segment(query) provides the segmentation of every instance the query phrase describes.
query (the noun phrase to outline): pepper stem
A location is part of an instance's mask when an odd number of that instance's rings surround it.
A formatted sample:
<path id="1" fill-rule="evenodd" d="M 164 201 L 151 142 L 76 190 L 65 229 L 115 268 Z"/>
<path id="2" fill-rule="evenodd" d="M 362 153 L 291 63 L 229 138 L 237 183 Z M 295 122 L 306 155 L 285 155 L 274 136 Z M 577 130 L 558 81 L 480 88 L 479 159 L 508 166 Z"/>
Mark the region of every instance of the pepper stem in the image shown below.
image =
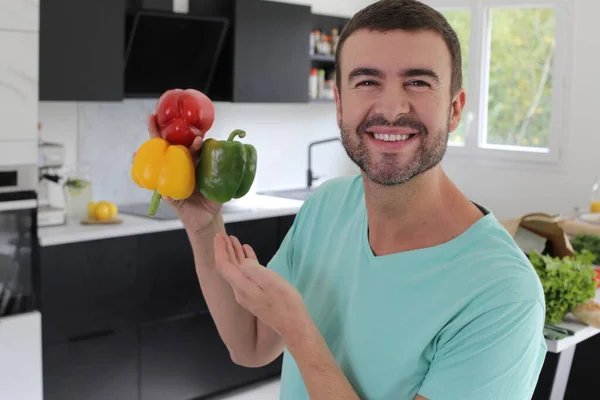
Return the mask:
<path id="1" fill-rule="evenodd" d="M 158 192 L 156 189 L 153 193 L 150 204 L 148 210 L 148 216 L 154 217 L 156 213 L 161 201 L 162 197 Z"/>
<path id="2" fill-rule="evenodd" d="M 244 138 L 246 134 L 245 130 L 237 129 L 232 132 L 231 133 L 228 138 L 227 141 L 233 141 L 233 139 L 237 136 L 241 137 L 239 138 Z"/>

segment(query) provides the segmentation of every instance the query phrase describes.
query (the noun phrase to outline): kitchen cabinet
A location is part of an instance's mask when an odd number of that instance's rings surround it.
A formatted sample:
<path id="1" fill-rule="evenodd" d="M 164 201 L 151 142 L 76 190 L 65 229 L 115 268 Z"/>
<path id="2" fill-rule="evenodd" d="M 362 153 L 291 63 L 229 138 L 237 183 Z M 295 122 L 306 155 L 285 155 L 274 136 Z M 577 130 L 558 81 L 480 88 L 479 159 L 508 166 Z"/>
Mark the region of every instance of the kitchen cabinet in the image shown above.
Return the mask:
<path id="1" fill-rule="evenodd" d="M 4 141 L 25 141 L 36 142 L 37 138 L 38 103 L 38 39 L 40 35 L 36 32 L 12 31 L 0 31 L 0 77 L 0 118 L 3 122 L 3 126 L 0 130 L 0 143 Z"/>
<path id="2" fill-rule="evenodd" d="M 229 235 L 236 236 L 242 244 L 247 244 L 251 246 L 255 252 L 260 263 L 266 265 L 273 256 L 277 250 L 278 244 L 278 229 L 280 222 L 280 218 L 271 218 L 267 219 L 262 219 L 226 224 L 226 230 Z"/>
<path id="3" fill-rule="evenodd" d="M 135 329 L 129 329 L 119 332 L 109 331 L 102 335 L 75 341 L 49 345 L 45 345 L 43 352 L 44 374 L 44 400 L 130 400 L 139 398 L 138 375 L 138 348 L 137 333 Z"/>
<path id="4" fill-rule="evenodd" d="M 140 235 L 139 240 L 139 278 L 138 282 L 139 322 L 145 324 L 192 314 L 206 312 L 207 308 L 197 278 L 192 250 L 185 230 L 179 230 Z"/>
<path id="5" fill-rule="evenodd" d="M 222 57 L 217 65 L 213 82 L 208 95 L 213 99 L 219 101 L 248 102 L 308 102 L 308 74 L 310 65 L 309 50 L 309 36 L 312 24 L 312 15 L 310 6 L 259 0 L 205 0 L 191 0 L 190 5 L 190 13 L 196 15 L 227 17 L 231 19 L 232 24 L 225 41 Z"/>
<path id="6" fill-rule="evenodd" d="M 2 0 L 0 3 L 0 30 L 39 32 L 39 6 L 40 0 Z"/>
<path id="7" fill-rule="evenodd" d="M 125 10 L 126 0 L 54 0 L 41 2 L 40 11 L 39 92 L 39 101 L 119 101 L 123 99 L 124 89 Z"/>
<path id="8" fill-rule="evenodd" d="M 185 400 L 213 394 L 255 381 L 278 375 L 281 368 L 281 357 L 263 368 L 247 368 L 236 365 L 231 360 L 227 349 L 220 337 L 210 314 L 206 313 L 142 327 L 140 336 L 141 400 Z"/>
<path id="9" fill-rule="evenodd" d="M 176 399 L 186 400 L 230 389 L 280 374 L 282 357 L 262 368 L 244 368 L 233 363 L 209 313 L 196 276 L 193 255 L 187 234 L 182 228 L 168 231 L 40 247 L 40 301 L 42 314 L 43 386 L 45 400 L 96 399 Z M 294 215 L 227 223 L 227 232 L 253 247 L 264 265 L 272 258 L 293 220 Z"/>
<path id="10" fill-rule="evenodd" d="M 136 299 L 138 243 L 137 236 L 118 238 L 46 247 L 41 248 L 41 266 L 40 271 L 43 338 L 44 343 L 48 343 L 71 340 L 109 330 L 117 330 L 135 327 L 137 314 Z"/>

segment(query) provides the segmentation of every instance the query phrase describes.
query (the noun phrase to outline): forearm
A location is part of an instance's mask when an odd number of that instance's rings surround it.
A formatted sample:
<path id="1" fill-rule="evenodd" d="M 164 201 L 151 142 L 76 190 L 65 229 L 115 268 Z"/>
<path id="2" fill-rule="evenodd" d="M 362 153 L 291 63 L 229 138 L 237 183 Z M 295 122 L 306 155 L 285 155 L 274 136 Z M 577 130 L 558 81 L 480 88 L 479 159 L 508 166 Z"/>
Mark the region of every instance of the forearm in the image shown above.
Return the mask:
<path id="1" fill-rule="evenodd" d="M 315 400 L 361 400 L 358 396 L 330 351 L 326 342 L 315 324 L 307 317 L 295 330 L 286 335 L 286 344 L 300 371 L 310 399 Z"/>
<path id="2" fill-rule="evenodd" d="M 220 276 L 215 267 L 213 242 L 215 235 L 219 232 L 225 232 L 225 228 L 220 215 L 210 227 L 200 232 L 186 229 L 193 251 L 197 275 L 203 295 L 221 337 L 235 361 L 246 364 L 255 358 L 257 339 L 257 318 L 236 301 L 232 287 Z"/>

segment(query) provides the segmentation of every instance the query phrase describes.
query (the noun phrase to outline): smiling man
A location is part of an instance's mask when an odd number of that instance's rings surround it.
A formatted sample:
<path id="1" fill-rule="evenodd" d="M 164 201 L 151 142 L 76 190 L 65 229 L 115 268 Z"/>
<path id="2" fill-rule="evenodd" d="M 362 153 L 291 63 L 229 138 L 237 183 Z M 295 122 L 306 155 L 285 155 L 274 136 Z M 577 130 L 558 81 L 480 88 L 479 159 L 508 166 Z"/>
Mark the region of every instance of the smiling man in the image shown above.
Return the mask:
<path id="1" fill-rule="evenodd" d="M 545 304 L 542 287 L 532 266 L 490 210 L 467 199 L 445 174 L 440 164 L 445 153 L 449 134 L 459 125 L 466 95 L 462 87 L 460 46 L 455 33 L 441 14 L 416 0 L 381 0 L 356 13 L 341 35 L 338 48 L 336 100 L 338 125 L 347 155 L 361 168 L 360 176 L 335 178 L 323 184 L 303 206 L 275 257 L 263 268 L 250 248 L 225 232 L 219 205 L 208 202 L 198 192 L 184 202 L 171 202 L 182 219 L 193 246 L 200 285 L 222 338 L 236 363 L 250 367 L 265 365 L 284 352 L 281 400 L 335 400 L 340 399 L 389 400 L 528 400 L 532 395 L 547 351 L 543 335 Z M 151 118 L 150 129 L 157 134 Z"/>

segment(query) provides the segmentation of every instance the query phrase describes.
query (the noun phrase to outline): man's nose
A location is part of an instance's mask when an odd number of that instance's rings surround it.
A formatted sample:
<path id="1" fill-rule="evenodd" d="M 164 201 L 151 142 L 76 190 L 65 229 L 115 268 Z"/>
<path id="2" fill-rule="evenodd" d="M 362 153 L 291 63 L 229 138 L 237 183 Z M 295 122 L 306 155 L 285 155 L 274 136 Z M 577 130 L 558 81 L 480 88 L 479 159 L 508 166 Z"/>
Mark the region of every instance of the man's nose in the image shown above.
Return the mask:
<path id="1" fill-rule="evenodd" d="M 401 116 L 409 113 L 411 106 L 408 95 L 401 84 L 396 84 L 392 85 L 388 84 L 384 88 L 381 93 L 377 106 L 377 112 L 385 116 L 387 120 L 392 122 Z"/>

